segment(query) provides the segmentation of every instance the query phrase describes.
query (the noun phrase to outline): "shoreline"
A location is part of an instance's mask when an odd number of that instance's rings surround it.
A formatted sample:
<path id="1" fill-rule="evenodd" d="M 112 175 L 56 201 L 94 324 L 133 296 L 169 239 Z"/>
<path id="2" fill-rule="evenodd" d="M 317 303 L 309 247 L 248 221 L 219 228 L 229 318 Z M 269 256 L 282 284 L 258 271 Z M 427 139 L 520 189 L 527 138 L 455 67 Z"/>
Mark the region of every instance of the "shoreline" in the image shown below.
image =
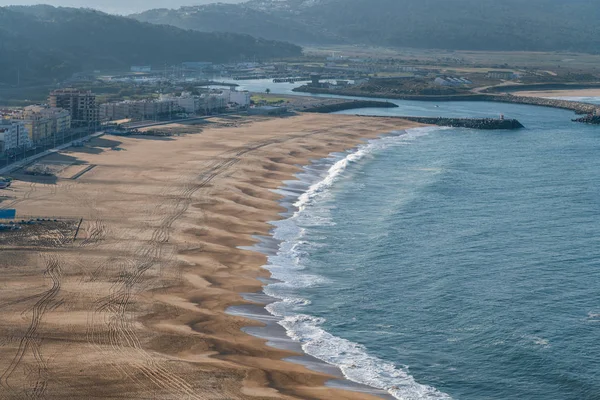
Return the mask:
<path id="1" fill-rule="evenodd" d="M 241 294 L 260 291 L 270 274 L 262 268 L 267 257 L 241 248 L 254 245 L 273 228 L 268 222 L 281 218 L 280 194 L 273 192 L 309 164 L 334 152 L 352 149 L 366 139 L 421 125 L 389 118 L 378 119 L 337 115 L 310 114 L 280 119 L 259 119 L 197 130 L 203 132 L 170 139 L 106 137 L 95 139 L 87 148 L 73 148 L 46 158 L 51 163 L 79 161 L 96 167 L 71 182 L 66 176 L 76 175 L 76 165 L 65 167 L 65 175 L 54 184 L 32 181 L 19 174 L 7 204 L 15 204 L 20 215 L 49 215 L 84 219 L 78 237 L 57 247 L 45 245 L 33 254 L 28 248 L 0 247 L 6 256 L 2 261 L 5 289 L 0 296 L 0 320 L 7 322 L 0 329 L 0 338 L 28 333 L 36 342 L 35 354 L 26 350 L 14 365 L 10 363 L 21 350 L 12 340 L 0 345 L 0 371 L 11 370 L 10 391 L 19 395 L 34 383 L 26 372 L 37 364 L 37 355 L 53 354 L 41 378 L 48 398 L 99 396 L 108 397 L 127 392 L 129 398 L 201 398 L 216 392 L 238 398 L 325 399 L 372 399 L 381 397 L 324 386 L 336 375 L 311 371 L 301 365 L 283 361 L 299 353 L 265 346 L 266 341 L 242 332 L 242 328 L 262 325 L 245 317 L 224 314 L 229 307 L 255 303 Z M 30 314 L 40 287 L 48 287 L 49 277 L 40 261 L 46 259 L 61 267 L 60 286 L 38 318 Z"/>
<path id="2" fill-rule="evenodd" d="M 373 395 L 383 399 L 392 400 L 396 399 L 385 390 L 377 388 L 353 381 L 345 375 L 339 367 L 321 360 L 307 353 L 302 347 L 301 343 L 290 338 L 287 329 L 279 323 L 285 319 L 272 313 L 268 306 L 278 303 L 284 300 L 264 292 L 272 284 L 286 284 L 287 282 L 273 278 L 263 279 L 263 288 L 259 292 L 242 294 L 243 298 L 255 304 L 232 306 L 225 311 L 233 315 L 244 316 L 261 322 L 266 325 L 262 327 L 249 326 L 242 329 L 247 334 L 266 340 L 269 346 L 302 354 L 298 356 L 287 357 L 283 360 L 302 365 L 314 371 L 330 375 L 333 378 L 325 382 L 326 387 L 336 388 Z M 363 146 L 371 141 L 377 141 L 389 136 L 403 136 L 408 133 L 405 129 L 394 133 L 383 133 L 375 138 L 367 139 L 351 148 L 332 153 L 320 159 L 311 160 L 308 164 L 302 165 L 302 170 L 295 174 L 293 179 L 285 181 L 274 191 L 283 196 L 277 203 L 286 210 L 279 214 L 280 218 L 269 222 L 273 226 L 268 235 L 256 237 L 260 241 L 254 245 L 243 249 L 261 253 L 270 258 L 277 255 L 280 250 L 279 246 L 285 240 L 275 238 L 278 228 L 278 222 L 285 222 L 291 219 L 298 210 L 296 204 L 302 196 L 308 192 L 312 186 L 321 182 L 335 163 L 340 160 L 341 154 L 349 155 L 354 154 Z M 270 272 L 268 262 L 262 268 Z"/>
<path id="3" fill-rule="evenodd" d="M 292 294 L 293 300 L 288 299 L 287 291 L 280 286 L 292 285 L 296 289 L 299 280 L 301 283 L 302 268 L 298 273 L 293 265 L 291 270 L 283 268 L 286 250 L 292 244 L 304 240 L 300 237 L 290 238 L 287 233 L 291 225 L 302 230 L 294 219 L 313 201 L 308 199 L 327 190 L 337 178 L 340 170 L 337 166 L 349 160 L 357 161 L 381 146 L 394 145 L 396 139 L 403 139 L 412 132 L 405 129 L 380 135 L 348 150 L 335 153 L 304 166 L 302 171 L 297 174 L 294 180 L 287 181 L 276 191 L 284 196 L 279 202 L 286 210 L 277 221 L 273 221 L 274 228 L 269 236 L 259 237 L 260 242 L 246 249 L 264 253 L 270 260 L 264 268 L 276 274 L 280 270 L 287 278 L 275 276 L 268 280 L 264 280 L 264 289 L 256 293 L 246 293 L 242 297 L 258 305 L 231 306 L 226 312 L 244 316 L 264 322 L 266 327 L 253 327 L 243 328 L 244 332 L 260 338 L 268 340 L 267 345 L 304 354 L 304 356 L 286 358 L 285 360 L 301 364 L 310 369 L 338 377 L 325 382 L 325 386 L 371 394 L 383 399 L 394 400 L 394 395 L 405 396 L 403 392 L 391 394 L 399 387 L 420 387 L 425 391 L 432 389 L 415 381 L 413 377 L 399 372 L 392 379 L 389 375 L 394 366 L 361 351 L 348 359 L 338 359 L 339 355 L 326 353 L 314 354 L 303 346 L 311 343 L 311 336 L 305 337 L 289 321 L 301 317 L 301 326 L 307 323 L 311 315 L 305 316 L 301 309 L 288 310 L 289 302 L 308 301 L 308 299 L 297 298 L 298 294 Z M 374 365 L 387 365 L 384 373 L 372 375 Z M 355 344 L 323 331 L 339 344 L 346 342 L 354 348 Z M 346 375 L 344 367 L 349 369 L 350 376 Z M 375 359 L 378 364 L 369 364 Z M 382 386 L 388 389 L 377 389 Z M 437 127 L 426 125 L 432 129 Z M 272 285 L 278 289 L 270 289 Z M 316 329 L 320 324 L 312 326 Z M 365 363 L 364 369 L 361 360 Z"/>

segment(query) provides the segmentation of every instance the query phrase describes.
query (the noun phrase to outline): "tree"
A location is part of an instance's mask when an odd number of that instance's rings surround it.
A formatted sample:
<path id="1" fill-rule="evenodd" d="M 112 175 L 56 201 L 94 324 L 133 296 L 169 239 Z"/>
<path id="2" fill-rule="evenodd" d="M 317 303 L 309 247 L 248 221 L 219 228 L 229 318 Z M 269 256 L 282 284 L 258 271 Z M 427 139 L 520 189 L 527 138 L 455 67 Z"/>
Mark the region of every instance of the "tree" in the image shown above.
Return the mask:
<path id="1" fill-rule="evenodd" d="M 268 87 L 265 91 L 266 94 L 270 94 L 271 92 L 271 91 Z"/>

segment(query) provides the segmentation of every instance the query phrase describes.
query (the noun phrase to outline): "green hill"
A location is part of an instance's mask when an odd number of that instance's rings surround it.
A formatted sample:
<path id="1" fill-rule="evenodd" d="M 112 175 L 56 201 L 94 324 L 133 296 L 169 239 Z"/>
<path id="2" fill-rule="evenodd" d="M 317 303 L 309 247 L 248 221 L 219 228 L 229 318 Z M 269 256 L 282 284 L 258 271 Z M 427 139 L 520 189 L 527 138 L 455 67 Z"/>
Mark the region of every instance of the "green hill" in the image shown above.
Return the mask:
<path id="1" fill-rule="evenodd" d="M 185 30 L 171 26 L 143 23 L 129 18 L 110 15 L 89 9 L 57 8 L 49 6 L 33 6 L 29 7 L 0 7 L 0 84 L 15 85 L 19 76 L 21 83 L 39 83 L 68 77 L 75 72 L 108 69 L 127 68 L 131 65 L 142 64 L 164 65 L 188 61 L 200 61 L 223 62 L 296 56 L 301 54 L 301 48 L 292 44 L 256 38 L 243 34 L 221 33 L 207 33 Z"/>
<path id="2" fill-rule="evenodd" d="M 280 38 L 302 44 L 321 44 L 340 43 L 422 48 L 477 50 L 570 51 L 597 53 L 600 49 L 600 39 L 597 24 L 600 19 L 600 9 L 596 0 L 571 0 L 567 2 L 556 0 L 387 0 L 251 0 L 237 5 L 216 4 L 208 6 L 186 7 L 176 10 L 152 10 L 131 16 L 139 20 L 154 23 L 166 23 L 176 26 L 203 31 L 225 31 L 245 33 L 271 39 Z"/>

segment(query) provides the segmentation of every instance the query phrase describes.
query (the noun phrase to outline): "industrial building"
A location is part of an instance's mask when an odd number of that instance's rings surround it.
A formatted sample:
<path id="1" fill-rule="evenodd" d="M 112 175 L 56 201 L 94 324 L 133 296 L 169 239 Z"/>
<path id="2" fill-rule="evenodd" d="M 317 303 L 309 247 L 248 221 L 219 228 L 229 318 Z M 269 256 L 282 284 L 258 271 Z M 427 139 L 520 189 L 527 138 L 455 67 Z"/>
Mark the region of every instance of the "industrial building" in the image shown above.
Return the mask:
<path id="1" fill-rule="evenodd" d="M 131 72 L 139 72 L 148 73 L 152 71 L 152 67 L 149 65 L 139 65 L 137 66 L 131 66 L 130 69 Z"/>
<path id="2" fill-rule="evenodd" d="M 214 64 L 211 62 L 183 62 L 181 65 L 182 68 L 186 70 L 203 70 L 211 68 Z"/>
<path id="3" fill-rule="evenodd" d="M 516 77 L 515 73 L 511 71 L 489 71 L 487 77 L 495 79 L 508 80 L 512 79 Z"/>
<path id="4" fill-rule="evenodd" d="M 444 76 L 443 77 L 439 77 L 435 78 L 434 82 L 436 85 L 443 86 L 459 86 L 472 84 L 472 81 L 469 80 L 465 78 L 460 77 L 456 77 Z"/>

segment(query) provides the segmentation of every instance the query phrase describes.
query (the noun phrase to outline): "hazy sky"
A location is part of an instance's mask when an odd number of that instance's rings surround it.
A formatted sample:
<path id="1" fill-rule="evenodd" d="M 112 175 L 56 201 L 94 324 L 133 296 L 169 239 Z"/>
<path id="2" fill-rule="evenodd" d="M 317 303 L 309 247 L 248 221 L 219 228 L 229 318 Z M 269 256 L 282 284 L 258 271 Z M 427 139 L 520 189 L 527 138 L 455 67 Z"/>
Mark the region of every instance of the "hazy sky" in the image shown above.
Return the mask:
<path id="1" fill-rule="evenodd" d="M 55 6 L 76 7 L 86 7 L 98 9 L 107 12 L 112 13 L 127 14 L 155 8 L 177 8 L 181 6 L 204 4 L 217 2 L 228 3 L 239 3 L 245 0 L 0 0 L 0 6 L 13 5 L 51 4 Z"/>

